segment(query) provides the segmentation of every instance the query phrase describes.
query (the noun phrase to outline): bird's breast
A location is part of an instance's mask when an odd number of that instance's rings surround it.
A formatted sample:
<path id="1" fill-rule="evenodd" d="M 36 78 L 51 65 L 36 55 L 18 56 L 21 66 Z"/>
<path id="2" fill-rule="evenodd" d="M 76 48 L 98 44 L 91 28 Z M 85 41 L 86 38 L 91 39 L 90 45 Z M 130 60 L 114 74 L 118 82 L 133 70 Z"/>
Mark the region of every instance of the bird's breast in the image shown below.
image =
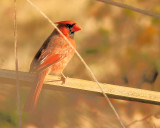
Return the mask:
<path id="1" fill-rule="evenodd" d="M 65 67 L 66 67 L 68 63 L 72 58 L 73 57 L 75 52 L 73 48 L 72 48 L 68 42 L 61 38 L 59 39 L 55 39 L 59 41 L 54 42 L 54 44 L 52 45 L 55 49 L 54 48 L 52 52 L 54 51 L 55 54 L 60 54 L 61 56 L 60 62 L 59 60 L 57 63 L 53 64 L 51 68 L 51 72 L 53 72 L 57 75 L 60 75 L 63 71 Z M 68 40 L 69 40 L 72 46 L 76 49 L 76 44 L 74 40 L 74 39 L 69 38 Z M 53 46 L 56 45 L 56 48 Z"/>

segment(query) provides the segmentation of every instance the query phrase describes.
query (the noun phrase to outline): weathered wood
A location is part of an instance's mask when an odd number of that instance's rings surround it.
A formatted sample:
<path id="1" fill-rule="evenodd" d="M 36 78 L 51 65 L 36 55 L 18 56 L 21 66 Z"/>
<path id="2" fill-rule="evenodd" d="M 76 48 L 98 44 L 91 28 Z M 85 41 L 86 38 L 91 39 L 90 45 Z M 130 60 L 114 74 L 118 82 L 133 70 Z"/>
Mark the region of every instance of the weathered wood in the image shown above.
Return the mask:
<path id="1" fill-rule="evenodd" d="M 108 84 L 103 83 L 102 86 L 107 95 L 112 98 L 120 99 L 133 101 L 147 103 L 160 105 L 160 92 L 151 91 L 147 90 L 139 89 L 128 87 L 121 86 Z M 48 75 L 44 84 L 45 84 L 44 88 L 51 89 L 68 92 L 80 93 L 84 93 L 88 95 L 92 95 L 103 96 L 99 88 L 95 82 L 91 81 L 84 80 L 71 78 L 67 78 L 66 83 L 62 85 L 62 82 L 61 82 L 59 77 L 57 76 Z M 15 80 L 16 78 L 15 71 L 7 70 L 2 70 L 1 68 L 0 73 L 0 83 L 8 83 L 16 85 L 15 84 Z M 28 86 L 28 87 L 32 85 L 35 75 L 33 74 L 28 73 L 24 72 L 19 72 L 19 74 L 20 84 L 23 85 Z"/>

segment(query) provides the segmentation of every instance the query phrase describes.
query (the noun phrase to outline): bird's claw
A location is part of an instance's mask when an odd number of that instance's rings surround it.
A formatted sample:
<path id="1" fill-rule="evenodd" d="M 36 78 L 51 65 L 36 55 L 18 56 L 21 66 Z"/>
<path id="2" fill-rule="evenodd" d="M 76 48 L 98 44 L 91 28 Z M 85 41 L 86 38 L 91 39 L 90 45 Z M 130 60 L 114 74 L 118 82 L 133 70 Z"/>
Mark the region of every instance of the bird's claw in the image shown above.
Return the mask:
<path id="1" fill-rule="evenodd" d="M 61 76 L 62 85 L 63 84 L 67 83 L 66 82 L 67 77 L 63 76 Z"/>

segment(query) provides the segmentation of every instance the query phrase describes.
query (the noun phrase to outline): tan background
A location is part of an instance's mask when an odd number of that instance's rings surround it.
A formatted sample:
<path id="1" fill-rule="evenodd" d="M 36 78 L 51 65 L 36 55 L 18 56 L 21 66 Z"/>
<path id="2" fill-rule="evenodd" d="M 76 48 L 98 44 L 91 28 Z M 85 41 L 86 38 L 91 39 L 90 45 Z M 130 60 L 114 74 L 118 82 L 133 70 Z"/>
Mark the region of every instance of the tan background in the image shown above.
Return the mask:
<path id="1" fill-rule="evenodd" d="M 160 31 L 159 27 L 160 23 L 159 19 L 136 13 L 129 10 L 123 9 L 92 0 L 38 0 L 33 0 L 33 2 L 47 14 L 54 22 L 64 20 L 73 20 L 82 27 L 81 31 L 76 33 L 75 37 L 77 44 L 77 49 L 87 63 L 89 65 L 99 81 L 111 84 L 115 84 L 158 91 L 160 91 L 160 86 L 159 75 L 157 75 L 160 69 Z M 118 121 L 103 97 L 89 96 L 71 93 L 73 94 L 59 92 L 55 91 L 43 90 L 36 110 L 30 115 L 23 113 L 23 127 L 28 128 L 108 128 L 119 128 L 120 126 Z M 53 30 L 52 26 L 33 8 L 24 0 L 19 0 L 17 4 L 18 32 L 18 46 L 19 68 L 22 71 L 28 71 L 32 58 L 43 42 Z M 13 21 L 13 1 L 7 0 L 0 0 L 0 37 L 1 41 L 0 54 L 0 68 L 5 69 L 10 69 L 14 70 L 14 52 Z M 15 86 L 0 84 L 0 127 L 7 128 L 12 128 L 17 127 L 16 98 Z M 135 120 L 141 119 L 151 113 L 159 111 L 159 106 L 111 99 L 122 119 L 126 125 Z M 64 71 L 66 76 L 71 77 L 92 80 L 83 65 L 76 56 L 75 56 Z M 119 2 L 158 13 L 160 13 L 160 2 L 157 0 L 148 1 L 140 0 L 119 0 Z M 140 128 L 145 128 L 160 127 L 160 116 L 158 113 L 157 115 L 132 125 L 131 128 L 139 127 Z M 21 90 L 21 108 L 23 108 L 29 89 L 22 87 Z"/>

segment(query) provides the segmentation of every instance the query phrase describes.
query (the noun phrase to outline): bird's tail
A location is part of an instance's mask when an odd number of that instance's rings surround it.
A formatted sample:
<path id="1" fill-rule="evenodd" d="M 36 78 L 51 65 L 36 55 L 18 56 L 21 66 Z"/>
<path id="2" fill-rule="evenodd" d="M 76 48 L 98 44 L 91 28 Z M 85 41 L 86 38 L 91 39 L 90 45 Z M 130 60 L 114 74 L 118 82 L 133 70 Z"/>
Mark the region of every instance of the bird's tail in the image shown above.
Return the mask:
<path id="1" fill-rule="evenodd" d="M 34 83 L 34 85 L 31 90 L 27 100 L 24 107 L 24 111 L 27 112 L 32 112 L 36 105 L 41 91 L 43 86 L 44 80 L 49 71 L 47 70 L 45 70 L 37 74 L 37 77 Z"/>

